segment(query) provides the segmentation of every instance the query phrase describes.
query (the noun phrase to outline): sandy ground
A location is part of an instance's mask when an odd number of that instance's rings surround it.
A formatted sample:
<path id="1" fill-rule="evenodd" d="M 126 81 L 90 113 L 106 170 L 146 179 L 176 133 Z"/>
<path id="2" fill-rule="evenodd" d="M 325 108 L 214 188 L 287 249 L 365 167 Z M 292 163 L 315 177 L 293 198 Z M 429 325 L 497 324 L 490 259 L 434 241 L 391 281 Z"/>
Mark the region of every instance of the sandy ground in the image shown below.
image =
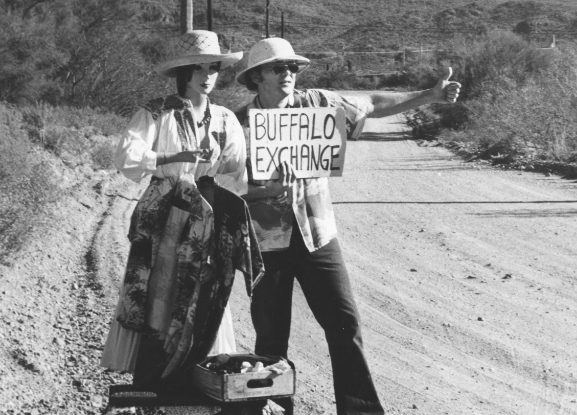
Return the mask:
<path id="1" fill-rule="evenodd" d="M 405 140 L 401 119 L 392 119 L 389 128 L 369 123 L 359 142 L 349 142 L 344 177 L 331 180 L 331 188 L 343 250 L 362 319 L 365 349 L 386 414 L 469 414 L 562 415 L 577 414 L 577 266 L 576 251 L 577 183 L 553 176 L 495 169 L 484 164 L 466 163 L 442 147 Z M 64 196 L 51 224 L 38 230 L 33 241 L 15 259 L 13 265 L 0 268 L 0 345 L 0 413 L 97 414 L 106 404 L 106 386 L 129 381 L 129 376 L 105 373 L 97 364 L 116 299 L 127 251 L 127 222 L 141 188 L 112 173 L 98 173 L 86 178 Z M 296 415 L 335 414 L 330 365 L 325 339 L 297 286 L 295 290 L 290 356 L 297 366 Z M 238 278 L 231 299 L 239 350 L 251 351 L 254 340 L 243 283 Z"/>

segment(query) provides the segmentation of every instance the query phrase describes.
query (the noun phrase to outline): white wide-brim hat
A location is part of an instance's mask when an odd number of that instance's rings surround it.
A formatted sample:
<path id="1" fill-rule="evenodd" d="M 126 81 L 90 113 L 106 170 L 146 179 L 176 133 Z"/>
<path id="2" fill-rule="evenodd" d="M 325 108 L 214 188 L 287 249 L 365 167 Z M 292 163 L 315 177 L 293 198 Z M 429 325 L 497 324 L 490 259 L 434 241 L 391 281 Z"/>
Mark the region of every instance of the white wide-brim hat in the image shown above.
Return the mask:
<path id="1" fill-rule="evenodd" d="M 241 84 L 246 85 L 247 79 L 247 74 L 251 69 L 264 64 L 280 60 L 293 61 L 303 64 L 309 64 L 310 60 L 302 56 L 296 55 L 290 43 L 286 40 L 282 38 L 268 38 L 260 41 L 253 45 L 248 54 L 248 63 L 247 68 L 239 73 L 236 78 L 236 81 Z"/>
<path id="2" fill-rule="evenodd" d="M 243 52 L 225 54 L 221 54 L 218 38 L 217 34 L 211 31 L 199 30 L 194 30 L 181 35 L 179 40 L 176 56 L 169 59 L 157 65 L 154 69 L 159 74 L 169 77 L 176 77 L 177 67 L 204 63 L 221 62 L 221 69 L 231 65 L 242 59 Z"/>

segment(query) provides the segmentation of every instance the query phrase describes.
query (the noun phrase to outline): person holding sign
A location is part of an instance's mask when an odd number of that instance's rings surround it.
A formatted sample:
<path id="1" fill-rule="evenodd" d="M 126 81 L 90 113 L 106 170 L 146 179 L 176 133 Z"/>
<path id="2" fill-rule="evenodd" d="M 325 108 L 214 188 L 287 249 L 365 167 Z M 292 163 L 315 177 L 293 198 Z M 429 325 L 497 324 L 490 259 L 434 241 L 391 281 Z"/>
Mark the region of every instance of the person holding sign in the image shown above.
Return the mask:
<path id="1" fill-rule="evenodd" d="M 449 80 L 452 72 L 450 68 L 433 89 L 414 92 L 386 92 L 368 93 L 360 97 L 351 98 L 326 90 L 312 89 L 303 91 L 295 90 L 295 76 L 309 65 L 309 59 L 295 54 L 289 41 L 279 38 L 268 38 L 258 42 L 249 50 L 248 67 L 237 75 L 237 81 L 258 94 L 248 105 L 236 113 L 244 127 L 248 145 L 253 153 L 248 156 L 249 190 L 244 197 L 248 203 L 264 260 L 265 275 L 254 291 L 251 306 L 251 312 L 256 334 L 255 354 L 287 356 L 291 319 L 292 294 L 294 278 L 298 279 L 311 310 L 325 332 L 332 363 L 337 414 L 384 414 L 364 354 L 358 313 L 347 272 L 338 242 L 336 224 L 328 186 L 328 178 L 302 175 L 302 165 L 310 161 L 311 153 L 306 150 L 293 151 L 294 158 L 287 149 L 284 158 L 274 158 L 275 147 L 266 145 L 267 149 L 256 152 L 257 145 L 253 141 L 265 137 L 272 142 L 273 132 L 280 134 L 282 127 L 289 143 L 292 127 L 293 140 L 305 121 L 291 115 L 294 108 L 301 113 L 308 113 L 311 121 L 314 108 L 333 108 L 340 109 L 345 125 L 343 144 L 348 139 L 359 138 L 365 117 L 382 117 L 397 114 L 429 103 L 453 103 L 458 96 L 460 85 Z M 268 166 L 266 158 L 269 149 L 278 168 L 278 177 L 270 180 L 258 180 L 255 176 Z M 276 130 L 267 126 L 267 122 L 271 125 L 277 124 Z M 261 119 L 268 114 L 268 122 Z"/>

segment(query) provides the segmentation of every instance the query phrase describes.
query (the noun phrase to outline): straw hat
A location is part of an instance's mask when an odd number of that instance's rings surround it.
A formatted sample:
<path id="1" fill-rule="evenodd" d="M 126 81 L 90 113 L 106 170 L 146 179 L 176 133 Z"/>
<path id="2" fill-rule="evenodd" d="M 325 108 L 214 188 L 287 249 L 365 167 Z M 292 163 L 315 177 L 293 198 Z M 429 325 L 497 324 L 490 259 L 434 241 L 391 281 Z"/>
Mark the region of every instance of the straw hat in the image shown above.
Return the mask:
<path id="1" fill-rule="evenodd" d="M 177 49 L 177 56 L 158 64 L 154 69 L 159 74 L 169 77 L 176 77 L 177 67 L 195 64 L 217 62 L 221 62 L 221 69 L 231 65 L 242 59 L 243 52 L 232 53 L 228 54 L 221 54 L 217 34 L 211 31 L 199 30 L 194 30 L 184 34 L 180 37 Z"/>
<path id="2" fill-rule="evenodd" d="M 238 74 L 236 78 L 237 82 L 241 84 L 246 85 L 247 78 L 246 77 L 248 71 L 253 68 L 271 62 L 282 60 L 287 60 L 294 61 L 298 63 L 309 64 L 310 60 L 302 56 L 296 55 L 290 43 L 284 39 L 280 38 L 266 38 L 256 43 L 250 50 L 248 56 L 248 64 L 247 68 Z"/>

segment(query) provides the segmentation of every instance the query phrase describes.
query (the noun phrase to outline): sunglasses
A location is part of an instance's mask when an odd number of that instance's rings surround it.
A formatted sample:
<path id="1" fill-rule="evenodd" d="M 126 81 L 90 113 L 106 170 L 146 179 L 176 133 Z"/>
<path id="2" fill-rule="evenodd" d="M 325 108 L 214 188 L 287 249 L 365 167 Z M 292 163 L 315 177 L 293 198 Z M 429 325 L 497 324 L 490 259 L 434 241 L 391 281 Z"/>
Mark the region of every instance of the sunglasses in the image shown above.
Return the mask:
<path id="1" fill-rule="evenodd" d="M 280 63 L 270 66 L 269 68 L 273 73 L 278 75 L 287 71 L 287 69 L 293 74 L 295 74 L 299 72 L 304 68 L 299 65 L 300 64 L 295 63 L 291 63 L 285 64 Z"/>

